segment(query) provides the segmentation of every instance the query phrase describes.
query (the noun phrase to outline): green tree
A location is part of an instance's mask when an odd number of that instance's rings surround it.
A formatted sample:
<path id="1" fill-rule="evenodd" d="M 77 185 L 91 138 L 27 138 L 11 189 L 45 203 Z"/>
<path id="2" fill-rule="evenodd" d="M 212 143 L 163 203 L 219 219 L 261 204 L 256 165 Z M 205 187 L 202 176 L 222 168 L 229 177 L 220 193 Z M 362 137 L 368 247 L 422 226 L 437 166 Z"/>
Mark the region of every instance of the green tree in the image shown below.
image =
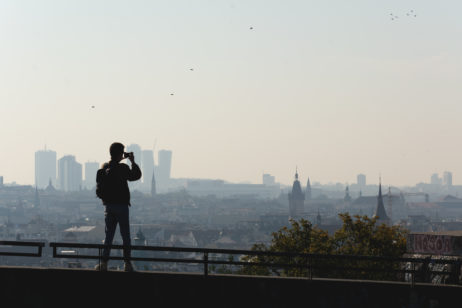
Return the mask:
<path id="1" fill-rule="evenodd" d="M 270 245 L 256 244 L 252 247 L 252 251 L 273 252 L 282 252 L 327 255 L 350 255 L 400 257 L 406 252 L 406 231 L 398 226 L 377 225 L 377 218 L 370 218 L 366 216 L 350 216 L 347 212 L 339 215 L 343 223 L 341 227 L 332 237 L 325 231 L 313 226 L 309 221 L 302 219 L 298 221 L 293 220 L 290 227 L 285 227 L 273 233 L 273 237 Z M 377 261 L 327 258 L 323 257 L 315 258 L 280 256 L 250 255 L 242 258 L 243 261 L 256 263 L 261 265 L 249 265 L 242 268 L 241 273 L 246 274 L 291 276 L 303 276 L 312 275 L 322 277 L 331 277 L 389 279 L 395 278 L 389 270 L 398 268 L 400 264 L 386 261 Z M 268 266 L 268 264 L 290 264 L 291 268 L 283 268 L 276 266 Z M 366 270 L 371 268 L 383 270 L 374 272 Z"/>
<path id="2" fill-rule="evenodd" d="M 367 216 L 361 216 L 357 215 L 352 217 L 347 213 L 338 214 L 343 223 L 341 228 L 334 234 L 333 239 L 336 248 L 335 249 L 338 254 L 354 255 L 377 256 L 400 257 L 406 252 L 406 239 L 407 231 L 397 226 L 388 226 L 384 224 L 378 225 L 377 218 L 371 218 Z"/>
<path id="3" fill-rule="evenodd" d="M 281 252 L 311 254 L 331 254 L 335 252 L 335 248 L 334 243 L 326 231 L 313 227 L 311 223 L 304 219 L 299 220 L 301 221 L 292 220 L 290 228 L 284 227 L 271 235 L 273 236 L 271 243 L 268 247 L 263 244 L 255 244 L 252 248 L 253 251 L 271 252 Z M 281 256 L 273 256 L 259 255 L 253 256 L 249 255 L 242 258 L 243 261 L 252 262 L 263 264 L 290 264 L 294 267 L 286 268 L 282 268 L 275 266 L 245 266 L 242 270 L 242 274 L 252 274 L 267 275 L 271 274 L 286 276 L 305 276 L 308 274 L 307 269 L 308 260 L 303 257 Z"/>

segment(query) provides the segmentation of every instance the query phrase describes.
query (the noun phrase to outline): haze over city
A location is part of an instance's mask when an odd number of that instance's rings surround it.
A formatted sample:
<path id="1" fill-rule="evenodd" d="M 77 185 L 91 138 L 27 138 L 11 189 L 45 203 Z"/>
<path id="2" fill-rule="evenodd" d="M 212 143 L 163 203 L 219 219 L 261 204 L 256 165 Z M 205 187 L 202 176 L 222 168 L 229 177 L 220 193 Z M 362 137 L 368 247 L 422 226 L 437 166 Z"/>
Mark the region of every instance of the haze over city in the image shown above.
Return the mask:
<path id="1" fill-rule="evenodd" d="M 358 173 L 367 174 L 369 183 L 378 182 L 379 173 L 388 185 L 411 185 L 428 180 L 431 174 L 453 171 L 455 184 L 460 185 L 462 148 L 458 143 L 462 126 L 458 116 L 461 110 L 458 76 L 461 69 L 460 12 L 462 5 L 459 1 L 445 1 L 444 5 L 433 1 L 304 1 L 132 1 L 21 1 L 5 0 L 0 3 L 0 81 L 2 160 L 0 172 L 6 182 L 34 184 L 34 152 L 47 146 L 62 156 L 72 153 L 81 164 L 90 161 L 104 162 L 109 159 L 108 147 L 114 141 L 140 144 L 143 149 L 169 149 L 173 151 L 172 178 L 218 178 L 230 181 L 259 183 L 263 173 L 271 173 L 280 183 L 291 184 L 296 165 L 304 182 L 307 178 L 324 183 L 331 182 L 354 183 Z M 412 9 L 416 16 L 407 16 Z"/>

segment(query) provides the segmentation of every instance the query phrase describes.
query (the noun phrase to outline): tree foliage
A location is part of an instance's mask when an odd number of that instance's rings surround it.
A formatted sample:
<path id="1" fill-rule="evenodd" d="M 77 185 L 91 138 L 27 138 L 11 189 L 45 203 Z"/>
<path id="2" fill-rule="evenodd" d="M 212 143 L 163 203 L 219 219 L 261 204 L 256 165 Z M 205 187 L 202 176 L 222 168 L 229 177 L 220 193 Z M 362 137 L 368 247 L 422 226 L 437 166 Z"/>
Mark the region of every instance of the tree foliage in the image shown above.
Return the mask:
<path id="1" fill-rule="evenodd" d="M 298 221 L 292 220 L 290 227 L 285 227 L 274 233 L 271 243 L 267 246 L 263 244 L 256 244 L 252 247 L 252 251 L 297 253 L 321 255 L 350 255 L 396 257 L 402 256 L 406 249 L 406 230 L 397 226 L 377 225 L 377 219 L 358 215 L 351 217 L 347 212 L 339 215 L 343 223 L 341 228 L 331 236 L 325 231 L 313 226 L 309 221 L 302 219 Z M 394 274 L 386 271 L 398 268 L 399 264 L 391 262 L 363 260 L 337 259 L 323 257 L 315 258 L 280 256 L 250 255 L 242 258 L 243 261 L 261 264 L 266 266 L 252 265 L 244 266 L 240 272 L 245 274 L 293 276 L 302 276 L 313 275 L 323 277 L 331 277 L 389 279 Z M 271 266 L 267 264 L 290 264 L 292 267 L 284 268 L 276 266 Z M 382 271 L 372 273 L 367 268 L 381 269 Z"/>

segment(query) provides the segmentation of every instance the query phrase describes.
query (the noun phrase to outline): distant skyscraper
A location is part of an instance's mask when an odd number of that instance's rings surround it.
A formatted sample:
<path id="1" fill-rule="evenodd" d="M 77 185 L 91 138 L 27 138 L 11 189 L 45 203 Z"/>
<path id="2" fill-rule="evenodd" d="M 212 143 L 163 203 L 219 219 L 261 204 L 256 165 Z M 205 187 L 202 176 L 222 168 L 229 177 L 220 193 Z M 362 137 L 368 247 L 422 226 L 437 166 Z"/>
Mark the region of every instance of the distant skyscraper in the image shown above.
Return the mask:
<path id="1" fill-rule="evenodd" d="M 98 162 L 86 162 L 85 165 L 85 188 L 89 189 L 93 189 L 96 185 L 96 174 L 99 168 L 100 167 Z"/>
<path id="2" fill-rule="evenodd" d="M 3 187 L 4 183 L 4 179 L 3 176 L 0 176 L 0 188 Z"/>
<path id="3" fill-rule="evenodd" d="M 157 167 L 158 172 L 156 174 L 157 183 L 161 186 L 166 186 L 170 178 L 171 168 L 172 155 L 172 151 L 168 150 L 160 150 L 158 153 L 158 169 Z"/>
<path id="4" fill-rule="evenodd" d="M 141 147 L 137 144 L 131 144 L 125 148 L 125 152 L 133 152 L 135 157 L 135 161 L 141 168 L 141 163 L 142 159 L 141 154 Z M 131 164 L 129 160 L 127 158 L 126 163 L 131 166 Z"/>
<path id="5" fill-rule="evenodd" d="M 46 149 L 35 152 L 35 186 L 41 189 L 46 188 L 51 178 L 52 183 L 56 182 L 57 157 L 55 151 L 47 150 Z"/>
<path id="6" fill-rule="evenodd" d="M 296 172 L 292 190 L 288 195 L 289 205 L 289 214 L 290 218 L 295 219 L 299 218 L 304 211 L 304 204 L 305 196 L 303 192 L 302 191 L 300 183 L 298 179 L 298 172 Z"/>
<path id="7" fill-rule="evenodd" d="M 433 185 L 441 185 L 442 183 L 442 179 L 440 178 L 439 177 L 437 173 L 435 173 L 431 175 L 430 183 Z"/>
<path id="8" fill-rule="evenodd" d="M 152 175 L 154 171 L 154 160 L 153 151 L 151 150 L 142 150 L 141 153 L 141 165 L 143 177 L 143 183 L 148 185 L 151 183 L 152 179 Z"/>
<path id="9" fill-rule="evenodd" d="M 59 189 L 65 191 L 77 191 L 81 189 L 82 181 L 82 165 L 75 160 L 75 156 L 67 155 L 58 160 L 58 179 Z"/>
<path id="10" fill-rule="evenodd" d="M 443 185 L 447 186 L 449 187 L 453 185 L 452 173 L 448 171 L 445 171 L 443 174 Z"/>
<path id="11" fill-rule="evenodd" d="M 262 177 L 262 184 L 265 185 L 275 185 L 275 177 L 269 174 L 263 174 Z"/>
<path id="12" fill-rule="evenodd" d="M 357 177 L 357 185 L 359 185 L 361 187 L 365 187 L 366 185 L 366 175 L 362 174 L 358 174 Z"/>

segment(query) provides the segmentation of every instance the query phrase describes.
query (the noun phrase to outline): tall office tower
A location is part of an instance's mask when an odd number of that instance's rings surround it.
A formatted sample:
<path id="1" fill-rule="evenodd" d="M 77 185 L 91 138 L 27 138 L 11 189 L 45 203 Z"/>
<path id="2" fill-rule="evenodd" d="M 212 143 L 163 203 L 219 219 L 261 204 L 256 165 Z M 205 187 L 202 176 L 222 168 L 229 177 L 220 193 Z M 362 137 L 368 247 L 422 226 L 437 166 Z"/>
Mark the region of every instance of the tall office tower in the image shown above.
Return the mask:
<path id="1" fill-rule="evenodd" d="M 158 153 L 158 166 L 156 175 L 159 186 L 166 186 L 170 178 L 171 169 L 172 151 L 168 150 L 160 150 Z"/>
<path id="2" fill-rule="evenodd" d="M 57 156 L 55 151 L 45 149 L 41 150 L 35 152 L 35 186 L 40 189 L 44 189 L 48 186 L 50 179 L 54 183 L 56 183 L 56 172 Z"/>
<path id="3" fill-rule="evenodd" d="M 358 174 L 357 177 L 357 185 L 359 185 L 361 187 L 365 187 L 366 185 L 366 175 L 362 174 Z"/>
<path id="4" fill-rule="evenodd" d="M 0 176 L 0 188 L 3 187 L 4 183 L 4 179 L 3 176 Z"/>
<path id="5" fill-rule="evenodd" d="M 443 174 L 443 185 L 447 186 L 449 187 L 453 185 L 452 173 L 448 171 L 445 171 Z"/>
<path id="6" fill-rule="evenodd" d="M 442 183 L 442 179 L 440 178 L 439 177 L 437 173 L 435 173 L 431 175 L 430 183 L 434 185 L 441 185 Z"/>
<path id="7" fill-rule="evenodd" d="M 143 183 L 147 185 L 151 183 L 152 177 L 152 175 L 154 171 L 154 160 L 153 151 L 151 150 L 142 150 L 141 153 L 141 163 L 143 178 Z"/>
<path id="8" fill-rule="evenodd" d="M 125 148 L 125 151 L 128 152 L 133 152 L 135 157 L 135 161 L 141 168 L 141 160 L 142 162 L 141 153 L 141 147 L 137 144 L 131 144 Z M 129 160 L 127 158 L 126 162 L 130 167 L 131 165 L 131 164 Z"/>
<path id="9" fill-rule="evenodd" d="M 263 174 L 262 177 L 262 184 L 265 185 L 275 185 L 275 177 L 269 174 Z"/>
<path id="10" fill-rule="evenodd" d="M 58 160 L 58 179 L 59 189 L 63 191 L 77 191 L 81 189 L 82 181 L 82 165 L 75 160 L 75 156 L 67 155 Z"/>
<path id="11" fill-rule="evenodd" d="M 84 184 L 85 188 L 89 189 L 93 189 L 96 185 L 96 174 L 99 168 L 100 167 L 98 162 L 86 162 L 85 165 L 85 179 Z"/>

